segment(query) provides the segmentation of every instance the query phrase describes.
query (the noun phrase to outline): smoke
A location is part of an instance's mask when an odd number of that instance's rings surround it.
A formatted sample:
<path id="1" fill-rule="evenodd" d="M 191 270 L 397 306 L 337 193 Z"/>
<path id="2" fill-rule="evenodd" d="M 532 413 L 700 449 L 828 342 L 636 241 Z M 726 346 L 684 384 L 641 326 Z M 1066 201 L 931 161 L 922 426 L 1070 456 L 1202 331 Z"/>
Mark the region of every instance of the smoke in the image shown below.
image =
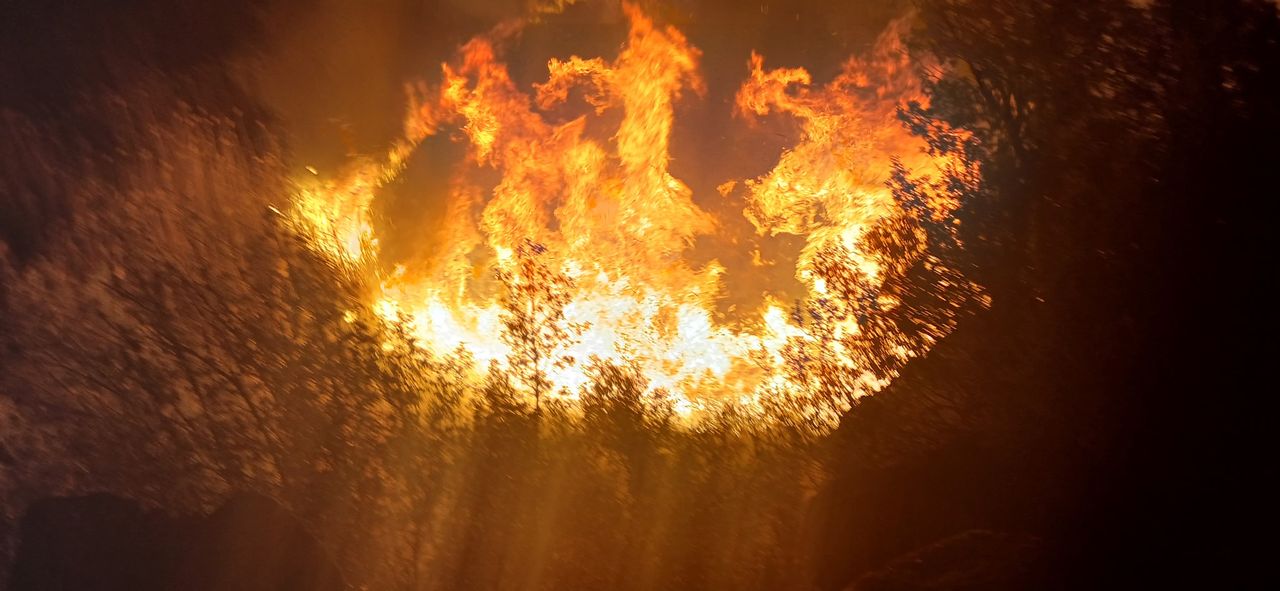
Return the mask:
<path id="1" fill-rule="evenodd" d="M 275 0 L 260 12 L 265 38 L 250 54 L 235 59 L 237 77 L 284 120 L 299 169 L 306 164 L 332 171 L 351 153 L 378 153 L 395 137 L 403 114 L 403 83 L 415 80 L 437 81 L 440 63 L 448 60 L 463 42 L 504 22 L 519 20 L 527 23 L 506 58 L 517 81 L 527 84 L 545 78 L 548 58 L 576 55 L 611 57 L 625 39 L 625 25 L 619 0 L 373 0 L 355 3 L 332 0 Z M 704 53 L 703 69 L 708 83 L 707 104 L 729 100 L 747 72 L 746 64 L 752 50 L 769 55 L 772 64 L 808 67 L 820 82 L 835 76 L 846 57 L 868 47 L 889 19 L 902 12 L 902 0 L 836 4 L 811 0 L 751 3 L 721 0 L 666 0 L 641 2 L 640 6 L 659 21 L 679 26 Z M 678 159 L 697 158 L 710 151 L 701 146 Z M 696 117 L 710 126 L 724 125 L 710 117 Z M 695 134 L 718 139 L 719 129 Z"/>

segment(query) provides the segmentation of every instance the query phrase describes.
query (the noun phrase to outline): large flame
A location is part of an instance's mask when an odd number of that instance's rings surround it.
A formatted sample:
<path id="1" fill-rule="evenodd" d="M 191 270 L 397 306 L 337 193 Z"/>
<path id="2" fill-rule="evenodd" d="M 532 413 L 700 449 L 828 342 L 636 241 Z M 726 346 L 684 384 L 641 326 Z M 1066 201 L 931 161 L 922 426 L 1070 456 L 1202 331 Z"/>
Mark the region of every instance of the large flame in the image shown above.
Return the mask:
<path id="1" fill-rule="evenodd" d="M 549 378 L 551 395 L 574 397 L 594 360 L 637 364 L 652 390 L 674 398 L 678 409 L 693 413 L 709 398 L 753 404 L 787 386 L 784 350 L 790 342 L 814 338 L 777 299 L 768 296 L 750 320 L 729 322 L 716 313 L 724 267 L 715 260 L 693 267 L 685 256 L 696 238 L 718 232 L 722 222 L 695 202 L 692 190 L 668 169 L 675 102 L 703 92 L 698 52 L 676 28 L 662 27 L 628 4 L 629 36 L 617 59 L 551 59 L 546 81 L 527 91 L 516 84 L 499 58 L 504 29 L 464 44 L 456 61 L 445 65 L 439 87 L 414 86 L 403 137 L 382 161 L 358 163 L 338 181 L 302 186 L 296 200 L 297 212 L 311 229 L 316 244 L 341 261 L 371 260 L 379 255 L 369 210 L 376 189 L 397 176 L 415 145 L 442 129 L 460 129 L 467 157 L 455 174 L 434 260 L 385 276 L 373 307 L 385 317 L 405 319 L 422 345 L 443 356 L 464 348 L 483 366 L 511 364 L 513 344 L 502 303 L 512 301 L 492 271 L 529 293 L 556 292 L 563 314 L 527 320 L 556 323 L 536 368 Z M 742 199 L 745 216 L 762 237 L 790 233 L 806 243 L 796 262 L 795 276 L 811 295 L 825 294 L 825 280 L 812 272 L 813 257 L 825 247 L 839 244 L 848 255 L 846 264 L 875 281 L 879 264 L 862 250 L 864 231 L 893 213 L 894 203 L 886 183 L 894 155 L 918 171 L 939 168 L 895 119 L 895 108 L 905 100 L 921 100 L 921 90 L 894 24 L 868 56 L 849 60 L 835 80 L 817 88 L 803 68 L 766 70 L 763 57 L 753 54 L 735 106 L 744 124 L 774 112 L 793 117 L 799 124 L 799 142 L 783 152 L 772 171 L 756 179 L 726 179 L 716 199 Z M 866 393 L 893 378 L 864 372 Z M 610 136 L 588 132 L 604 122 L 617 123 Z M 761 284 L 761 294 L 781 293 Z M 480 182 L 481 172 L 499 180 Z M 837 360 L 857 372 L 851 359 Z"/>

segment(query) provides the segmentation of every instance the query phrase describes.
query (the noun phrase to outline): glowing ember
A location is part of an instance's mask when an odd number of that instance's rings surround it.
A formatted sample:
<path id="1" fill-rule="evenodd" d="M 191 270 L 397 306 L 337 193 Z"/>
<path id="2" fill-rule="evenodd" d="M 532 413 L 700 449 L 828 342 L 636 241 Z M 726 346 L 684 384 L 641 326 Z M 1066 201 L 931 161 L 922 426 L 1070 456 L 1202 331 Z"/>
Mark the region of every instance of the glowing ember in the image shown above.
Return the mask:
<path id="1" fill-rule="evenodd" d="M 339 182 L 305 184 L 297 193 L 296 210 L 320 247 L 339 261 L 375 261 L 379 251 L 368 213 L 375 189 L 396 177 L 415 145 L 442 129 L 460 129 L 468 144 L 466 159 L 454 177 L 442 231 L 444 245 L 422 269 L 400 267 L 383 281 L 373 306 L 382 317 L 407 322 L 422 346 L 444 356 L 464 347 L 483 369 L 492 364 L 546 378 L 529 382 L 538 395 L 575 397 L 594 360 L 637 364 L 653 391 L 672 397 L 678 410 L 691 414 L 710 400 L 733 400 L 755 407 L 765 398 L 803 389 L 788 369 L 798 351 L 820 340 L 829 365 L 857 377 L 850 398 L 879 389 L 894 375 L 861 366 L 847 341 L 876 310 L 893 307 L 890 295 L 874 310 L 847 304 L 825 333 L 801 324 L 778 299 L 781 290 L 760 284 L 762 307 L 750 321 L 724 321 L 715 312 L 724 268 L 717 260 L 694 267 L 685 257 L 696 237 L 715 234 L 722 222 L 695 203 L 692 190 L 668 170 L 674 103 L 684 95 L 702 93 L 698 52 L 675 28 L 659 28 L 635 7 L 627 6 L 631 32 L 617 59 L 551 59 L 546 80 L 528 92 L 515 85 L 498 56 L 504 32 L 473 40 L 462 47 L 457 62 L 445 65 L 439 88 L 414 87 L 403 138 L 382 162 L 361 164 Z M 719 187 L 719 199 L 742 198 L 746 217 L 762 237 L 789 233 L 805 240 L 794 273 L 813 299 L 830 298 L 827 274 L 815 272 L 815 259 L 823 252 L 843 252 L 836 265 L 876 286 L 885 257 L 864 247 L 866 232 L 896 212 L 887 182 L 895 155 L 914 171 L 937 171 L 947 163 L 933 162 L 894 117 L 897 105 L 922 96 L 895 24 L 867 57 L 851 59 L 833 82 L 816 88 L 804 69 L 765 70 L 763 56 L 752 55 L 735 107 L 745 125 L 771 112 L 793 116 L 801 126 L 797 144 L 783 152 L 773 171 L 755 179 L 729 179 Z M 587 127 L 617 121 L 611 136 L 600 138 Z M 580 115 L 564 122 L 547 114 L 577 108 Z M 496 186 L 475 180 L 479 171 L 497 172 Z M 756 266 L 776 257 L 757 248 L 751 255 Z M 954 205 L 932 204 L 934 216 L 948 216 Z M 924 353 L 899 346 L 891 354 L 904 358 Z M 517 356 L 533 367 L 515 368 Z"/>

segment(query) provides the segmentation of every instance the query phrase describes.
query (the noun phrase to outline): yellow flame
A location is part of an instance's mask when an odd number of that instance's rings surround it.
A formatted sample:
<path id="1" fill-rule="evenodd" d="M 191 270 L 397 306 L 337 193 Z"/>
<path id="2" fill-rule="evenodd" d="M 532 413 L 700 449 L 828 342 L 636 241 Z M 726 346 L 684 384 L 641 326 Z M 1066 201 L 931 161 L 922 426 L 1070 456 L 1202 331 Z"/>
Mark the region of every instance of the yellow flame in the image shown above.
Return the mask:
<path id="1" fill-rule="evenodd" d="M 588 380 L 588 367 L 594 359 L 637 364 L 653 392 L 663 391 L 681 415 L 696 414 L 705 395 L 735 398 L 744 406 L 758 408 L 763 395 L 786 387 L 784 350 L 790 342 L 815 338 L 793 320 L 784 305 L 768 296 L 753 322 L 724 323 L 715 312 L 724 269 L 716 260 L 694 268 L 684 254 L 697 237 L 717 232 L 718 220 L 694 203 L 692 190 L 668 170 L 675 103 L 685 94 L 702 94 L 698 52 L 676 28 L 660 27 L 633 5 L 625 4 L 631 32 L 617 59 L 569 57 L 548 62 L 548 78 L 528 93 L 518 87 L 499 58 L 499 39 L 481 36 L 464 45 L 456 62 L 444 65 L 440 87 L 410 86 L 405 135 L 379 163 L 359 162 L 337 180 L 299 182 L 294 215 L 309 228 L 318 247 L 337 259 L 356 261 L 378 256 L 369 212 L 375 190 L 398 175 L 413 148 L 444 126 L 460 129 L 467 144 L 466 160 L 448 195 L 441 247 L 427 265 L 387 277 L 372 308 L 386 319 L 406 319 L 421 344 L 442 356 L 464 348 L 484 367 L 508 364 L 513 348 L 503 338 L 501 295 L 486 280 L 493 268 L 514 269 L 522 244 L 540 244 L 540 261 L 572 282 L 561 320 L 566 337 L 553 344 L 547 358 L 569 360 L 545 368 L 558 394 L 573 397 Z M 902 101 L 922 98 L 921 87 L 902 47 L 900 25 L 892 26 L 868 56 L 849 60 L 836 80 L 815 88 L 808 72 L 798 68 L 765 70 L 763 56 L 753 54 L 736 101 L 737 114 L 748 120 L 777 113 L 798 119 L 802 133 L 769 173 L 755 179 L 729 179 L 717 188 L 723 199 L 739 194 L 748 206 L 743 213 L 761 235 L 793 234 L 806 241 L 794 273 L 813 296 L 826 295 L 827 282 L 810 271 L 813 256 L 826 245 L 839 244 L 851 254 L 847 264 L 875 282 L 880 264 L 861 250 L 864 230 L 892 213 L 895 204 L 885 184 L 892 155 L 902 156 L 915 169 L 939 168 L 893 117 Z M 608 113 L 621 115 L 611 138 L 600 141 L 586 130 L 589 119 Z M 500 180 L 490 190 L 471 180 L 467 171 L 494 170 Z M 893 378 L 862 371 L 860 381 L 871 392 Z M 563 122 L 546 114 L 584 107 L 581 115 Z M 847 317 L 836 328 L 840 334 L 856 334 L 858 322 Z M 758 247 L 751 255 L 755 267 L 774 263 Z"/>

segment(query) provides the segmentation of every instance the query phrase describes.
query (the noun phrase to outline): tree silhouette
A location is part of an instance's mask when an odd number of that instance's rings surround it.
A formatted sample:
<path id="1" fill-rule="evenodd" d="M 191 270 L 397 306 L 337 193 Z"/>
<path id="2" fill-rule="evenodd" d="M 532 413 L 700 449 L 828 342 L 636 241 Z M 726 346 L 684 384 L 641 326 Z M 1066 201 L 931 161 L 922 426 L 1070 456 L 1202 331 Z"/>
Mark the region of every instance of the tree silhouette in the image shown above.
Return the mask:
<path id="1" fill-rule="evenodd" d="M 553 385 L 548 378 L 548 371 L 573 363 L 574 359 L 564 356 L 556 356 L 555 351 L 566 344 L 571 337 L 571 328 L 565 324 L 564 308 L 569 303 L 572 286 L 571 279 L 551 269 L 539 257 L 546 252 L 546 247 L 527 240 L 516 249 L 512 269 L 500 265 L 496 274 L 503 287 L 501 302 L 503 310 L 503 339 L 512 349 L 509 361 L 513 373 L 534 400 L 534 413 L 541 412 L 543 396 L 550 392 Z"/>

